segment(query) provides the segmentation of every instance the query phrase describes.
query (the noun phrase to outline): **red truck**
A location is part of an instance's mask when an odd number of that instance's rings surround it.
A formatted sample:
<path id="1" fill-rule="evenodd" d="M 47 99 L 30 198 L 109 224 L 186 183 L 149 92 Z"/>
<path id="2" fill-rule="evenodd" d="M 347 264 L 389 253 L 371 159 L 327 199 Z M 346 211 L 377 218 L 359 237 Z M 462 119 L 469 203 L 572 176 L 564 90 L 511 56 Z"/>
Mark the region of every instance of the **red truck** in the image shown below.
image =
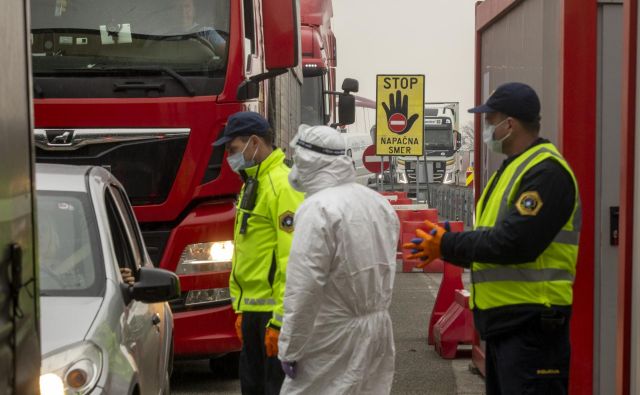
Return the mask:
<path id="1" fill-rule="evenodd" d="M 211 145 L 223 128 L 229 115 L 242 110 L 256 111 L 267 117 L 277 133 L 276 144 L 286 148 L 300 122 L 302 76 L 298 1 L 292 0 L 117 0 L 106 2 L 54 0 L 31 0 L 36 157 L 39 162 L 100 165 L 110 170 L 125 186 L 141 227 L 149 254 L 158 266 L 175 272 L 181 277 L 182 298 L 172 303 L 175 322 L 175 355 L 184 358 L 212 357 L 239 350 L 240 344 L 234 330 L 235 315 L 231 307 L 228 285 L 233 245 L 234 202 L 242 182 L 226 165 L 223 148 L 213 149 Z M 349 102 L 353 96 L 346 94 L 341 99 L 345 121 L 350 115 Z M 323 98 L 326 92 L 315 92 Z"/>

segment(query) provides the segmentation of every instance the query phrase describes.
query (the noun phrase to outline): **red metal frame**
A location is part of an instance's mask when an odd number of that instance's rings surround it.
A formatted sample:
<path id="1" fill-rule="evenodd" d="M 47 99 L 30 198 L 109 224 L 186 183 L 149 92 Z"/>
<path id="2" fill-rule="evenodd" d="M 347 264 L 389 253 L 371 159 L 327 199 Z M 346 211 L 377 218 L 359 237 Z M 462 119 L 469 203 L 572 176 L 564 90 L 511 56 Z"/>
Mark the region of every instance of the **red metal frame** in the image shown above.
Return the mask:
<path id="1" fill-rule="evenodd" d="M 594 299 L 594 265 L 595 225 L 594 220 L 596 187 L 595 183 L 596 133 L 597 44 L 597 0 L 565 0 L 564 4 L 562 52 L 562 65 L 559 85 L 561 102 L 559 140 L 563 147 L 571 147 L 571 150 L 563 150 L 563 154 L 572 167 L 579 184 L 583 214 L 583 221 L 576 279 L 574 286 L 574 301 L 571 333 L 572 353 L 570 376 L 570 391 L 574 394 L 585 394 L 593 392 Z"/>
<path id="2" fill-rule="evenodd" d="M 559 125 L 559 137 L 560 147 L 573 147 L 563 153 L 573 169 L 579 182 L 583 213 L 583 220 L 577 276 L 574 286 L 574 303 L 571 332 L 572 354 L 570 388 L 571 394 L 588 394 L 593 392 L 593 347 L 594 325 L 593 321 L 594 253 L 595 232 L 593 214 L 595 210 L 596 86 L 597 51 L 596 45 L 597 19 L 597 0 L 564 0 L 562 22 L 562 59 L 559 86 L 560 110 Z M 482 46 L 482 31 L 522 0 L 487 0 L 476 5 L 476 103 L 480 105 L 482 98 L 481 52 Z M 481 179 L 481 127 L 480 116 L 475 117 L 476 142 L 476 179 Z M 476 198 L 481 192 L 479 181 L 475 186 Z"/>
<path id="3" fill-rule="evenodd" d="M 621 145 L 622 149 L 621 178 L 621 201 L 619 223 L 620 237 L 619 252 L 618 309 L 618 321 L 616 343 L 616 394 L 629 394 L 630 388 L 631 317 L 632 313 L 631 304 L 632 291 L 633 247 L 634 232 L 633 223 L 635 163 L 635 142 L 637 63 L 637 0 L 625 0 L 623 7 L 624 13 L 623 36 L 622 113 L 622 136 Z"/>

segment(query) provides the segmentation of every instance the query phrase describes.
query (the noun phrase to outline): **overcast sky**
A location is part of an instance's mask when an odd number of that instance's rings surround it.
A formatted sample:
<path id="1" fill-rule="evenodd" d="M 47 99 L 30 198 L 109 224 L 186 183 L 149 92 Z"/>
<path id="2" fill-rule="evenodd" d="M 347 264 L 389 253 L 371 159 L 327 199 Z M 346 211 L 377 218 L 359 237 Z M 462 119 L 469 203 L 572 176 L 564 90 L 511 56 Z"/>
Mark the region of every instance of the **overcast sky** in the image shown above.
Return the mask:
<path id="1" fill-rule="evenodd" d="M 333 0 L 333 29 L 337 38 L 338 56 L 337 88 L 339 89 L 344 78 L 349 77 L 358 79 L 360 83 L 359 95 L 375 100 L 377 74 L 426 74 L 425 101 L 459 101 L 461 106 L 461 126 L 472 117 L 465 111 L 473 106 L 474 84 L 474 47 L 475 43 L 474 12 L 476 0 Z"/>

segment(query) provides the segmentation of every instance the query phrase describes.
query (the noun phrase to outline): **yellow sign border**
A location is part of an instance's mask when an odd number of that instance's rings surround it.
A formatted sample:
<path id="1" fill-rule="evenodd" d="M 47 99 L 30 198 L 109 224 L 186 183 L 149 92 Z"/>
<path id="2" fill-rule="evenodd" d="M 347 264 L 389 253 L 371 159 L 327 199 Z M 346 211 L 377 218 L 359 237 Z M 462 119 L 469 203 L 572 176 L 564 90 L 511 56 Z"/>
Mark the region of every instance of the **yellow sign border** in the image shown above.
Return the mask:
<path id="1" fill-rule="evenodd" d="M 424 74 L 377 74 L 376 79 L 376 136 L 375 141 L 377 156 L 424 156 L 424 111 L 426 78 Z M 397 113 L 401 114 L 400 118 L 404 117 L 405 125 L 410 129 L 398 134 L 390 129 L 388 116 Z M 418 87 L 411 89 L 410 86 L 418 82 Z M 403 81 L 407 81 L 406 87 L 403 89 Z M 382 87 L 383 83 L 388 83 L 389 87 Z M 413 104 L 418 99 L 419 105 Z M 393 81 L 384 81 L 389 78 Z M 405 112 L 403 107 L 407 107 Z"/>

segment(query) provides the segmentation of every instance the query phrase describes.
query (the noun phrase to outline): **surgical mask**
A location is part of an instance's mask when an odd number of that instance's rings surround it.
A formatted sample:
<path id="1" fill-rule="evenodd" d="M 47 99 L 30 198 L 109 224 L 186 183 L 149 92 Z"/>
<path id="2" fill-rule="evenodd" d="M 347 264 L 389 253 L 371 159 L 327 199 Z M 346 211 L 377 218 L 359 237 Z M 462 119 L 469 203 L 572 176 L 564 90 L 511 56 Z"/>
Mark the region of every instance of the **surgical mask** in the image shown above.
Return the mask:
<path id="1" fill-rule="evenodd" d="M 511 136 L 512 132 L 510 132 L 500 140 L 494 140 L 494 136 L 496 128 L 508 119 L 507 118 L 495 125 L 489 125 L 485 126 L 483 133 L 483 139 L 484 143 L 488 145 L 490 150 L 496 153 L 503 153 L 503 142 Z"/>
<path id="2" fill-rule="evenodd" d="M 245 145 L 242 151 L 234 154 L 227 157 L 227 161 L 230 167 L 234 172 L 239 173 L 240 171 L 256 165 L 255 161 L 255 157 L 259 148 L 257 146 L 255 151 L 251 160 L 246 160 L 244 156 L 244 152 L 245 152 L 251 140 L 249 139 Z"/>

